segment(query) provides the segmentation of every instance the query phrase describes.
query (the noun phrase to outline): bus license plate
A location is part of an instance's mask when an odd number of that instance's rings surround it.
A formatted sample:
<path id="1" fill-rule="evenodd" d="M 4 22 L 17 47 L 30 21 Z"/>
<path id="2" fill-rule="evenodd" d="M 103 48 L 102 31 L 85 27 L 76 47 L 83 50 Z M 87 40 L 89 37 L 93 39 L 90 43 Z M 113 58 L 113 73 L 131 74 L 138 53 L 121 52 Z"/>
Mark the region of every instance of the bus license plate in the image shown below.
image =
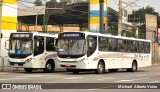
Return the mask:
<path id="1" fill-rule="evenodd" d="M 69 67 L 70 67 L 70 64 L 67 64 L 64 66 Z"/>
<path id="2" fill-rule="evenodd" d="M 14 67 L 18 67 L 18 64 L 14 64 Z"/>

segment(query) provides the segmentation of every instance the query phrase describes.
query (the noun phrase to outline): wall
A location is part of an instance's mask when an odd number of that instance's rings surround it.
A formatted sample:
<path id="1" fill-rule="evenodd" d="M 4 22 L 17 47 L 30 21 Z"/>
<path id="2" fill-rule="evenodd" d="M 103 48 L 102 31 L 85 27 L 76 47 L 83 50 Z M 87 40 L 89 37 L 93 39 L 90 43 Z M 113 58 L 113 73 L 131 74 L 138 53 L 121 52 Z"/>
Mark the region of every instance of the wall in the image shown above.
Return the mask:
<path id="1" fill-rule="evenodd" d="M 2 5 L 0 7 L 1 12 L 0 15 L 1 20 L 0 25 L 0 30 L 3 35 L 3 38 L 1 40 L 1 46 L 0 44 L 1 48 L 0 55 L 1 56 L 3 57 L 8 56 L 8 51 L 4 48 L 5 46 L 5 41 L 8 40 L 10 33 L 15 32 L 16 32 L 17 24 L 17 6 L 18 0 L 3 0 Z M 9 65 L 8 64 L 8 62 L 5 62 L 5 66 Z"/>
<path id="2" fill-rule="evenodd" d="M 152 44 L 152 63 L 154 64 L 158 62 L 158 45 L 159 44 L 155 43 L 155 36 L 156 36 L 155 32 L 157 32 L 157 16 L 155 15 L 145 14 L 145 18 L 146 30 L 146 39 L 151 40 Z"/>

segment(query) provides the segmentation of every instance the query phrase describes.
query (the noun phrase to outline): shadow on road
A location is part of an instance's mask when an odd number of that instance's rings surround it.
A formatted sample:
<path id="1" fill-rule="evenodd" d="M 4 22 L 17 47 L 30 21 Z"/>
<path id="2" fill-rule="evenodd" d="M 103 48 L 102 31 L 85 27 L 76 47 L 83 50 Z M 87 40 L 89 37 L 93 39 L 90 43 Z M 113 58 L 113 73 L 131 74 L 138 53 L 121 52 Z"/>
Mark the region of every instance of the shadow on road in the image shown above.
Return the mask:
<path id="1" fill-rule="evenodd" d="M 80 72 L 77 74 L 73 74 L 72 72 L 68 72 L 65 70 L 55 70 L 54 72 L 50 73 L 44 73 L 43 70 L 39 69 L 40 70 L 34 70 L 30 73 L 25 72 L 24 70 L 17 70 L 9 71 L 7 72 L 14 73 L 28 74 L 58 74 L 65 73 L 67 75 L 89 75 L 87 74 L 94 75 L 98 75 L 100 74 L 96 74 L 95 71 L 88 71 Z M 148 70 L 139 69 L 137 72 L 127 72 L 126 69 L 121 69 L 116 72 L 109 72 L 108 70 L 103 74 L 115 74 L 124 73 L 128 74 L 129 73 L 129 74 L 133 73 L 142 72 L 146 72 L 150 71 Z"/>

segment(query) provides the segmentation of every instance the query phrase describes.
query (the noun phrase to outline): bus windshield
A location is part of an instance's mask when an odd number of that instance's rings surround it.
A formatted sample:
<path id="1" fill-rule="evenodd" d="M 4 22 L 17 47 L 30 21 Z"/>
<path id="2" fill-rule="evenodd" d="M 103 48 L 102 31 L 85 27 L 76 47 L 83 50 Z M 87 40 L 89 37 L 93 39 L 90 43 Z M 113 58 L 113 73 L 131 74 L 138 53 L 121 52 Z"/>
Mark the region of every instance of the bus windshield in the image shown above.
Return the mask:
<path id="1" fill-rule="evenodd" d="M 22 54 L 20 55 L 32 54 L 32 40 L 28 40 L 24 39 L 26 40 L 20 39 L 15 39 L 17 40 L 13 39 L 11 41 L 10 39 L 9 53 L 10 54 Z"/>
<path id="2" fill-rule="evenodd" d="M 84 47 L 85 43 L 85 39 L 71 39 L 67 38 L 69 39 L 65 38 L 67 39 L 59 39 L 58 44 L 58 54 L 61 55 L 81 55 L 85 54 L 85 45 Z"/>

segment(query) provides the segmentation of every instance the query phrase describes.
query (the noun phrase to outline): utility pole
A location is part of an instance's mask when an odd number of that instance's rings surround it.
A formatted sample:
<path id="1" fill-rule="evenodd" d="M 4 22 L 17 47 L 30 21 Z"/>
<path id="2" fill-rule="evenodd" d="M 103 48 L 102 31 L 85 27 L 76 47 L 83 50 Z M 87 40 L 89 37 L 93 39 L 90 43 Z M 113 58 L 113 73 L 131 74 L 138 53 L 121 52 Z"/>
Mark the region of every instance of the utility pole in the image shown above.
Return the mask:
<path id="1" fill-rule="evenodd" d="M 1 38 L 2 40 L 2 34 L 1 27 L 0 25 L 0 57 L 2 53 L 1 54 L 1 50 L 2 48 L 1 49 L 2 44 L 1 43 L 2 43 Z M 0 16 L 2 16 L 2 0 L 0 2 L 1 6 L 0 7 L 0 13 L 1 15 Z M 2 25 L 2 22 L 0 24 L 1 26 Z M 0 21 L 2 21 L 2 19 L 0 19 Z"/>
<path id="2" fill-rule="evenodd" d="M 122 0 L 119 0 L 119 8 L 118 21 L 118 35 L 121 36 L 122 30 Z"/>
<path id="3" fill-rule="evenodd" d="M 100 6 L 100 33 L 103 33 L 104 29 L 104 0 L 99 0 Z"/>

